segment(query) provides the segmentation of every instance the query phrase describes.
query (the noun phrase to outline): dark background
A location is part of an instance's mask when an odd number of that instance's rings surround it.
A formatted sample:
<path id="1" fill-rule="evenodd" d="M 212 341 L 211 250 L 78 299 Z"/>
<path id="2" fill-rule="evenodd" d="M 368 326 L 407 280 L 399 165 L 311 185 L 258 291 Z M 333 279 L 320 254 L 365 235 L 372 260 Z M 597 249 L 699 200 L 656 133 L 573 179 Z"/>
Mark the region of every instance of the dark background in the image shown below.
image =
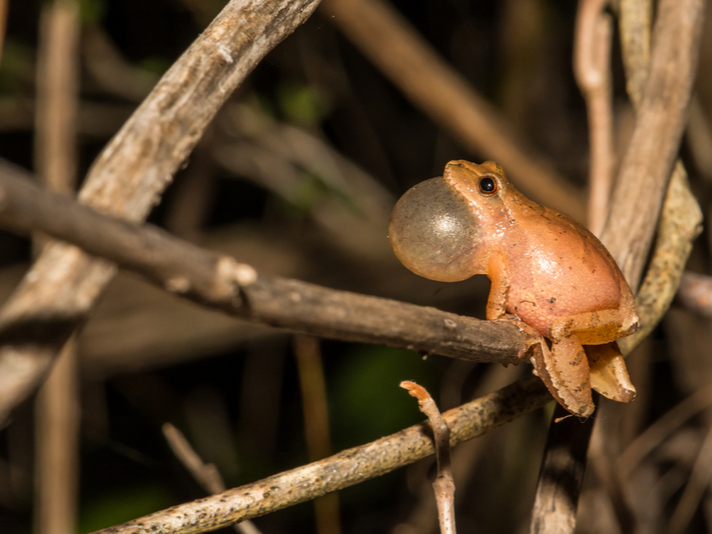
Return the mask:
<path id="1" fill-rule="evenodd" d="M 388 249 L 385 226 L 392 202 L 414 183 L 440 174 L 449 159 L 483 160 L 485 156 L 467 151 L 412 104 L 318 10 L 312 18 L 264 59 L 220 114 L 149 219 L 182 237 L 226 251 L 266 272 L 483 317 L 488 284 L 484 277 L 453 285 L 419 279 L 399 265 Z M 78 338 L 82 370 L 82 413 L 79 530 L 85 533 L 204 495 L 172 454 L 160 430 L 165 421 L 178 426 L 206 461 L 215 463 L 230 488 L 307 463 L 300 389 L 291 336 L 265 328 L 228 322 L 219 332 L 200 328 L 226 320 L 206 312 L 195 318 L 191 307 L 148 287 L 130 275 L 121 275 Z M 449 63 L 495 106 L 531 146 L 577 187 L 584 188 L 589 164 L 585 105 L 573 78 L 571 54 L 576 3 L 547 0 L 470 1 L 400 0 L 391 3 Z M 86 0 L 82 2 L 81 87 L 78 149 L 81 180 L 95 157 L 151 87 L 221 8 L 220 1 L 162 0 Z M 443 410 L 504 385 L 530 371 L 525 365 L 507 370 L 379 347 L 323 340 L 321 347 L 327 387 L 333 452 L 362 444 L 423 420 L 415 402 L 397 384 L 412 378 L 429 389 Z M 456 470 L 458 525 L 462 532 L 521 532 L 526 529 L 551 405 L 462 447 Z M 602 402 L 597 416 L 606 420 L 619 454 L 640 431 L 709 381 L 709 323 L 677 308 L 629 363 L 640 394 L 633 407 Z M 32 170 L 35 78 L 40 2 L 11 2 L 0 74 L 0 156 Z M 339 493 L 343 533 L 416 532 L 403 526 L 428 496 L 433 461 L 427 460 Z M 643 459 L 630 491 L 642 500 L 651 485 L 661 488 L 649 532 L 663 532 L 710 428 L 709 412 L 703 411 L 666 437 Z M 29 533 L 32 524 L 33 398 L 17 411 L 11 425 L 0 434 L 0 532 Z M 579 532 L 615 532 L 616 518 L 604 485 L 593 468 L 581 506 Z M 8 294 L 31 258 L 28 240 L 4 234 L 0 235 L 0 292 Z M 310 502 L 254 521 L 265 534 L 314 531 L 313 506 Z M 360 211 L 363 191 L 346 187 L 351 171 L 335 179 L 320 172 L 336 156 L 358 167 L 382 194 L 375 206 Z M 613 48 L 618 150 L 623 153 L 632 118 L 625 94 L 618 47 Z M 708 211 L 710 171 L 686 142 L 682 152 L 704 212 Z M 712 53 L 712 39 L 705 40 L 697 93 L 703 114 L 712 107 L 712 85 L 707 59 Z M 306 134 L 324 150 L 312 157 L 301 146 L 284 155 L 285 126 Z M 712 501 L 705 491 L 689 532 L 708 532 Z M 699 272 L 709 273 L 708 234 L 699 238 L 690 266 Z M 97 73 L 96 64 L 128 66 L 132 75 L 116 80 Z M 272 183 L 254 166 L 260 161 L 284 171 Z M 458 479 L 458 465 L 469 465 L 471 472 Z M 96 45 L 96 38 L 109 45 L 109 53 Z"/>

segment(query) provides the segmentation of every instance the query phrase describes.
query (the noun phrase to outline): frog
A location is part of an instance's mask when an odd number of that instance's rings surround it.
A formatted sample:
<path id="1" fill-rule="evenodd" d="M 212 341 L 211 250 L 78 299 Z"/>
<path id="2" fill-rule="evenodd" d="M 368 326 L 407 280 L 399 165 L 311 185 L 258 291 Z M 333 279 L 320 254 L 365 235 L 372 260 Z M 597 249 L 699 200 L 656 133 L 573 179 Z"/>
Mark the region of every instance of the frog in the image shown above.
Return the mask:
<path id="1" fill-rule="evenodd" d="M 389 222 L 388 237 L 396 257 L 412 272 L 429 279 L 446 282 L 462 281 L 478 274 L 486 274 L 491 283 L 486 309 L 487 320 L 514 324 L 526 337 L 525 349 L 518 354 L 521 361 L 531 360 L 534 375 L 538 375 L 554 398 L 571 414 L 586 419 L 595 411 L 592 390 L 618 402 L 630 402 L 637 394 L 616 341 L 635 332 L 639 323 L 633 294 L 614 258 L 596 236 L 570 216 L 528 199 L 508 180 L 502 167 L 493 161 L 477 164 L 461 159 L 448 162 L 442 176 L 423 181 L 406 192 L 395 205 Z"/>

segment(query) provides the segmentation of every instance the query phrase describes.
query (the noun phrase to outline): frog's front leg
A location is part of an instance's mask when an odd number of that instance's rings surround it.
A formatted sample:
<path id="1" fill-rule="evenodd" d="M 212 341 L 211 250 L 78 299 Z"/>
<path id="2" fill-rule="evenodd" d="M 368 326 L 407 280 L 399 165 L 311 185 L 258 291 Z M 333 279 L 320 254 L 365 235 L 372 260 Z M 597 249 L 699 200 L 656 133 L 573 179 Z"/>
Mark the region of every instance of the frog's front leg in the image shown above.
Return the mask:
<path id="1" fill-rule="evenodd" d="M 487 263 L 487 274 L 490 281 L 491 285 L 486 308 L 486 318 L 491 321 L 500 321 L 507 313 L 506 306 L 510 284 L 504 259 L 498 254 L 493 254 L 489 259 Z"/>

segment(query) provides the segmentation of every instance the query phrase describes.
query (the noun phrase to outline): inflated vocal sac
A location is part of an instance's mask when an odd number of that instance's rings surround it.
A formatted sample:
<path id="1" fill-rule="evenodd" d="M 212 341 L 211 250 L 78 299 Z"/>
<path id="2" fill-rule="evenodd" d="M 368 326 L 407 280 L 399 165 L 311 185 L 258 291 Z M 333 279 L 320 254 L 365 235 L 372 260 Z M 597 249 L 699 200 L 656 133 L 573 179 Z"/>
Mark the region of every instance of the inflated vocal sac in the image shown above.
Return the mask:
<path id="1" fill-rule="evenodd" d="M 476 274 L 473 269 L 480 240 L 477 220 L 463 197 L 451 189 L 441 176 L 421 182 L 406 192 L 395 205 L 389 222 L 389 239 L 394 252 L 403 265 L 418 275 L 435 280 L 449 282 L 464 280 Z"/>

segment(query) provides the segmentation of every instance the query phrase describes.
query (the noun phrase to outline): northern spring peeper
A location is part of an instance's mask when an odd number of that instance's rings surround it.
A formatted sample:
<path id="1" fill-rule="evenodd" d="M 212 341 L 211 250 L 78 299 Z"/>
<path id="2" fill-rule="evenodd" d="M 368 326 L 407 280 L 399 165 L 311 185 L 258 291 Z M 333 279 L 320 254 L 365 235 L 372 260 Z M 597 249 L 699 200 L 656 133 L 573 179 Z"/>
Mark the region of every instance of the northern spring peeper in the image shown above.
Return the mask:
<path id="1" fill-rule="evenodd" d="M 526 199 L 507 179 L 501 167 L 492 161 L 480 165 L 460 160 L 447 163 L 443 176 L 425 181 L 411 188 L 396 204 L 389 225 L 389 239 L 396 256 L 410 270 L 429 279 L 451 282 L 464 280 L 476 274 L 486 274 L 492 282 L 486 310 L 487 320 L 512 322 L 527 334 L 534 371 L 561 405 L 576 416 L 587 417 L 594 412 L 591 389 L 617 401 L 627 402 L 635 398 L 635 389 L 630 381 L 624 361 L 615 341 L 636 331 L 638 323 L 634 297 L 614 259 L 596 237 L 569 216 Z"/>

